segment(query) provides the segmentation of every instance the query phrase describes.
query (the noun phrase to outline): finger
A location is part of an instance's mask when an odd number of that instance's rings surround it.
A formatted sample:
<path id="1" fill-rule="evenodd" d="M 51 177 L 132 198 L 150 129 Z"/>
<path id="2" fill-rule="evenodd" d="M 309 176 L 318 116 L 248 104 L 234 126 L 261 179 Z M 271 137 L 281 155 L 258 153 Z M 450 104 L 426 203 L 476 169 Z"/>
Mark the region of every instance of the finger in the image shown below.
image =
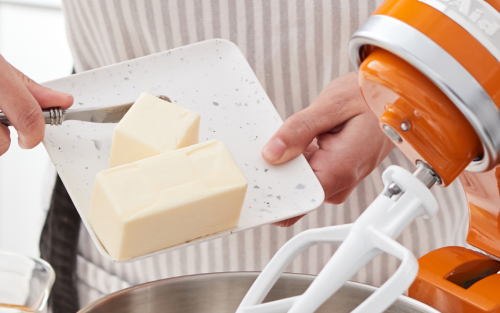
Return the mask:
<path id="1" fill-rule="evenodd" d="M 51 89 L 40 85 L 18 70 L 15 67 L 11 66 L 14 71 L 16 75 L 22 82 L 37 101 L 40 107 L 44 108 L 55 107 L 61 107 L 65 109 L 69 108 L 73 103 L 74 99 L 72 95 L 70 94 L 58 91 L 55 91 Z"/>
<path id="2" fill-rule="evenodd" d="M 280 227 L 289 227 L 293 225 L 303 217 L 306 216 L 304 215 L 306 214 L 302 215 L 292 218 L 282 221 L 274 223 L 272 225 Z"/>
<path id="3" fill-rule="evenodd" d="M 319 149 L 316 138 L 315 138 L 308 147 L 304 150 L 303 154 L 308 162 L 313 153 Z"/>
<path id="4" fill-rule="evenodd" d="M 0 56 L 0 109 L 6 116 L 19 133 L 19 144 L 21 148 L 32 148 L 39 144 L 44 137 L 45 121 L 41 109 L 37 102 L 19 78 L 14 70 L 7 61 Z"/>
<path id="5" fill-rule="evenodd" d="M 325 197 L 329 202 L 337 204 L 343 202 L 361 180 L 363 179 L 385 158 L 394 146 L 379 128 L 378 123 L 374 115 L 369 112 L 355 117 L 345 124 L 345 128 L 340 133 L 334 134 L 328 133 L 318 136 L 318 144 L 320 148 L 310 157 L 309 162 L 325 191 Z"/>
<path id="6" fill-rule="evenodd" d="M 330 199 L 343 192 L 355 186 L 359 179 L 359 171 L 357 167 L 358 166 L 357 162 L 353 162 L 350 160 L 343 160 L 343 162 L 339 162 L 343 156 L 341 152 L 337 157 L 340 158 L 336 161 L 334 157 L 329 157 L 328 153 L 320 149 L 311 157 L 310 164 L 313 170 L 325 192 L 325 199 Z M 329 166 L 328 162 L 333 162 Z"/>
<path id="7" fill-rule="evenodd" d="M 0 155 L 3 155 L 9 149 L 11 140 L 10 139 L 10 131 L 8 127 L 2 124 L 0 124 Z"/>
<path id="8" fill-rule="evenodd" d="M 324 88 L 318 97 L 310 106 L 288 118 L 264 147 L 262 151 L 262 155 L 265 160 L 272 164 L 280 164 L 288 161 L 300 155 L 317 135 L 326 132 L 339 125 L 366 109 L 366 105 L 363 102 L 361 107 L 350 105 L 349 101 L 359 101 L 361 98 L 356 75 L 348 74 L 334 81 Z"/>

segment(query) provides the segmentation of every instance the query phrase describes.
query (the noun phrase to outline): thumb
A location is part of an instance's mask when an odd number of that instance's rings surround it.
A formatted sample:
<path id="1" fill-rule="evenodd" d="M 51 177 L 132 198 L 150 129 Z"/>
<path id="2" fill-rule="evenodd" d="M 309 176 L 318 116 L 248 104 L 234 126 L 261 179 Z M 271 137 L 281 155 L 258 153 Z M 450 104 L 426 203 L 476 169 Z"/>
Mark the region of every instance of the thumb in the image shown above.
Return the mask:
<path id="1" fill-rule="evenodd" d="M 39 104 L 41 108 L 58 107 L 62 107 L 63 109 L 67 109 L 72 105 L 74 100 L 72 95 L 67 93 L 52 90 L 52 89 L 42 86 L 37 83 L 12 66 L 12 67 L 16 74 L 29 91 Z"/>
<path id="2" fill-rule="evenodd" d="M 262 155 L 265 160 L 272 164 L 280 164 L 288 161 L 300 155 L 309 145 L 316 136 L 328 132 L 338 132 L 344 122 L 357 115 L 367 108 L 366 104 L 361 106 L 355 105 L 359 99 L 362 99 L 358 84 L 356 72 L 353 72 L 342 76 L 334 80 L 327 85 L 309 107 L 289 117 L 276 133 L 264 147 L 262 151 Z"/>
<path id="3" fill-rule="evenodd" d="M 268 163 L 275 164 L 280 164 L 288 161 L 300 155 L 309 145 L 316 136 L 320 134 L 328 131 L 335 126 L 335 120 L 330 120 L 324 109 L 321 105 L 312 105 L 307 108 L 289 117 L 264 147 L 262 151 L 262 156 Z"/>

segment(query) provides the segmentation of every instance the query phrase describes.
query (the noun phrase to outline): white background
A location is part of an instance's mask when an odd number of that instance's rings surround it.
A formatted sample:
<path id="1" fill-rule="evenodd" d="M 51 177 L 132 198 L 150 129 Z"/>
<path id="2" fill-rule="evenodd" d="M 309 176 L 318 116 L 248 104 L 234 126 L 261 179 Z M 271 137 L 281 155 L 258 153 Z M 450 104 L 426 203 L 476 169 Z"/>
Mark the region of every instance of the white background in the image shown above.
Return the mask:
<path id="1" fill-rule="evenodd" d="M 49 205 L 53 186 L 55 179 L 55 170 L 43 146 L 39 145 L 33 150 L 21 150 L 17 143 L 17 134 L 11 129 L 12 144 L 8 152 L 0 157 L 0 250 L 5 250 L 24 253 L 33 256 L 39 256 L 39 250 L 38 245 L 41 231 Z M 69 75 L 73 64 L 66 38 L 64 22 L 60 0 L 0 0 L 0 53 L 10 63 L 37 82 L 42 82 Z"/>

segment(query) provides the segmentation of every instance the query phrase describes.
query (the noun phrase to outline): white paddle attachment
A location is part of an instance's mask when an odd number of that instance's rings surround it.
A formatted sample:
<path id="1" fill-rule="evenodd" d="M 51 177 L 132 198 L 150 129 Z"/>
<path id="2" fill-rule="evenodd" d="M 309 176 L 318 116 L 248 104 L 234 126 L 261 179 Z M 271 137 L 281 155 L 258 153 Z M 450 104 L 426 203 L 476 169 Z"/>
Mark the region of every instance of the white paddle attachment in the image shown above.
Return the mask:
<path id="1" fill-rule="evenodd" d="M 392 277 L 352 312 L 359 313 L 372 313 L 383 312 L 413 283 L 418 271 L 418 262 L 414 255 L 395 240 L 408 225 L 418 216 L 429 218 L 437 212 L 437 202 L 429 189 L 438 179 L 429 168 L 420 164 L 414 174 L 396 166 L 391 166 L 385 170 L 382 176 L 385 187 L 383 191 L 356 221 L 350 224 L 307 230 L 294 237 L 279 250 L 256 280 L 239 306 L 237 313 L 313 313 L 367 263 L 376 256 L 384 252 L 393 255 L 403 262 Z M 343 242 L 307 290 L 299 296 L 262 304 L 263 300 L 284 270 L 301 252 L 318 243 Z"/>

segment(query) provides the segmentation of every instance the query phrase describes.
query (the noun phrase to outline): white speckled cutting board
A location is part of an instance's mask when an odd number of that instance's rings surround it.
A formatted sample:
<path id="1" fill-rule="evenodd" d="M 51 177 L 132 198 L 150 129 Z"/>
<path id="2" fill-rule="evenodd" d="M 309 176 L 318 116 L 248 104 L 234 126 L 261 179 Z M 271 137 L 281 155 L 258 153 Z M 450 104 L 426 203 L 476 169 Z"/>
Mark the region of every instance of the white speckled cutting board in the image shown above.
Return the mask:
<path id="1" fill-rule="evenodd" d="M 211 139 L 222 140 L 227 146 L 248 180 L 249 184 L 239 223 L 236 228 L 171 248 L 173 249 L 251 228 L 279 221 L 310 212 L 319 206 L 324 200 L 324 192 L 303 155 L 284 165 L 273 166 L 266 163 L 261 156 L 262 147 L 283 122 L 240 50 L 233 43 L 223 40 L 210 40 L 195 44 L 63 78 L 45 83 L 48 87 L 73 94 L 75 98 L 74 108 L 108 106 L 134 102 L 142 92 L 166 95 L 175 103 L 195 111 L 201 115 L 200 142 Z M 68 121 L 59 126 L 47 126 L 43 142 L 87 229 L 101 254 L 111 260 L 90 226 L 88 219 L 95 175 L 108 167 L 114 124 L 98 124 L 75 121 Z"/>

